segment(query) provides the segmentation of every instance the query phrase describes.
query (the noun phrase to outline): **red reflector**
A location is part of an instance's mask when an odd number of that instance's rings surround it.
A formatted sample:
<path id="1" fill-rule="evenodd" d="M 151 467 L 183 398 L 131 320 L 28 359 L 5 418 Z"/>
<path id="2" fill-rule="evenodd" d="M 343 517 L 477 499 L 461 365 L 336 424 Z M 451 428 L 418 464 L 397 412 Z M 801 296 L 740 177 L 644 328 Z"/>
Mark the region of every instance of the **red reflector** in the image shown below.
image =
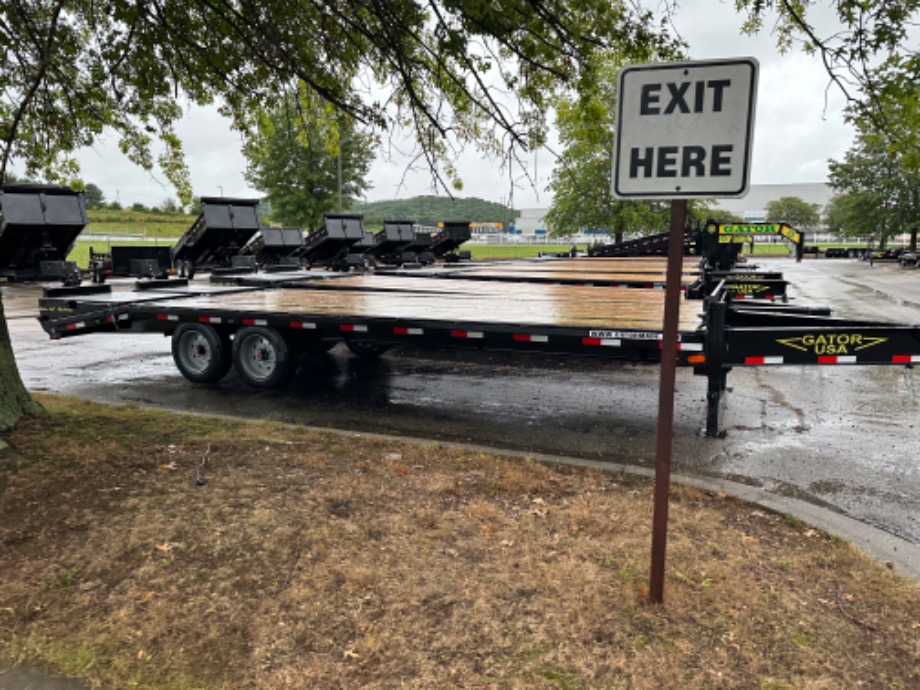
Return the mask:
<path id="1" fill-rule="evenodd" d="M 586 345 L 595 346 L 601 346 L 601 338 L 589 338 L 587 337 L 582 339 L 582 344 Z"/>

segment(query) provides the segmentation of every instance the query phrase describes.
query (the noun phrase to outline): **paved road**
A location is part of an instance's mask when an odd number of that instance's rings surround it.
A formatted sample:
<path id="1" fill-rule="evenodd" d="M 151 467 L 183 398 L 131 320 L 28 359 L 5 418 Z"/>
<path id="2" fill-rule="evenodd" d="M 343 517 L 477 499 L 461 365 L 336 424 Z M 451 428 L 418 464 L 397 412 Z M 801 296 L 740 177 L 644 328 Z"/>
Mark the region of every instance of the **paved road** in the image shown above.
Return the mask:
<path id="1" fill-rule="evenodd" d="M 330 356 L 306 363 L 288 388 L 278 392 L 249 391 L 234 374 L 213 388 L 188 384 L 173 367 L 167 339 L 157 335 L 97 335 L 50 342 L 33 319 L 35 294 L 8 287 L 7 312 L 23 378 L 29 387 L 113 402 L 132 402 L 184 410 L 225 413 L 326 427 L 399 434 L 649 467 L 654 461 L 658 371 L 653 367 L 586 359 L 479 353 L 391 353 L 376 362 L 364 362 L 338 347 Z M 731 371 L 722 420 L 727 438 L 714 441 L 699 435 L 705 419 L 705 380 L 679 370 L 675 422 L 675 461 L 678 471 L 691 475 L 734 479 L 774 495 L 798 498 L 831 508 L 920 546 L 920 468 L 917 460 L 920 437 L 918 387 L 901 367 L 789 366 Z M 910 323 L 920 322 L 920 272 L 847 260 L 807 260 L 801 264 L 775 258 L 768 267 L 785 271 L 797 303 L 831 305 L 839 316 Z"/>

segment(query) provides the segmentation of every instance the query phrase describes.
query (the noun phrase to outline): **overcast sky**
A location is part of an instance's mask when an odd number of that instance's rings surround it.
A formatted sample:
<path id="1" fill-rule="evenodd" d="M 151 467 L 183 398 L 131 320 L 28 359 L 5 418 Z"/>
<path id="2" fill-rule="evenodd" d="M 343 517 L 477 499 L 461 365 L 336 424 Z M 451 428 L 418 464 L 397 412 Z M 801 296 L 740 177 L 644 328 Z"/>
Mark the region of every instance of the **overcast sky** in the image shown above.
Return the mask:
<path id="1" fill-rule="evenodd" d="M 739 35 L 742 18 L 733 8 L 733 3 L 716 0 L 687 0 L 679 10 L 674 24 L 690 45 L 690 59 L 702 59 L 753 56 L 759 61 L 760 70 L 751 180 L 752 184 L 780 184 L 826 181 L 828 159 L 839 159 L 849 147 L 854 132 L 842 120 L 843 98 L 832 88 L 828 89 L 828 79 L 818 58 L 796 51 L 780 56 L 768 30 L 753 38 Z M 244 181 L 245 161 L 240 152 L 241 140 L 214 108 L 191 108 L 178 128 L 185 147 L 194 192 L 198 195 L 253 197 L 260 195 Z M 154 206 L 176 195 L 161 174 L 150 174 L 134 166 L 118 151 L 115 136 L 109 136 L 79 155 L 84 180 L 99 185 L 108 200 L 118 199 L 124 206 L 136 202 Z M 521 182 L 513 186 L 497 161 L 490 161 L 472 153 L 465 155 L 458 166 L 465 185 L 459 196 L 474 196 L 498 202 L 510 199 L 514 208 L 545 207 L 552 201 L 545 189 L 553 167 L 553 155 L 545 150 L 532 153 L 527 165 L 536 183 L 535 188 Z M 424 172 L 405 175 L 405 161 L 377 159 L 371 170 L 372 189 L 367 195 L 368 201 L 433 193 L 430 176 Z"/>

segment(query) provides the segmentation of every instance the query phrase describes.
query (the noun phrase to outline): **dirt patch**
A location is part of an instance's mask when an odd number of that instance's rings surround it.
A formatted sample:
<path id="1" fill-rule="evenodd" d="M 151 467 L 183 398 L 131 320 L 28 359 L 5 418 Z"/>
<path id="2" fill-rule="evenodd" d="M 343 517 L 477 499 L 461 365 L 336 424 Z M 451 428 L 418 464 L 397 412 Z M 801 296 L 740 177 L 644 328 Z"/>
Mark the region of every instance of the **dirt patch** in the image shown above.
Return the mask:
<path id="1" fill-rule="evenodd" d="M 917 687 L 920 683 L 920 593 L 917 586 L 862 557 L 848 545 L 791 519 L 701 491 L 676 488 L 672 503 L 665 606 L 646 604 L 651 516 L 651 484 L 619 475 L 559 468 L 432 445 L 354 438 L 263 423 L 248 424 L 129 408 L 115 408 L 43 397 L 51 415 L 21 422 L 0 456 L 0 657 L 43 664 L 102 686 L 153 688 L 438 688 Z"/>

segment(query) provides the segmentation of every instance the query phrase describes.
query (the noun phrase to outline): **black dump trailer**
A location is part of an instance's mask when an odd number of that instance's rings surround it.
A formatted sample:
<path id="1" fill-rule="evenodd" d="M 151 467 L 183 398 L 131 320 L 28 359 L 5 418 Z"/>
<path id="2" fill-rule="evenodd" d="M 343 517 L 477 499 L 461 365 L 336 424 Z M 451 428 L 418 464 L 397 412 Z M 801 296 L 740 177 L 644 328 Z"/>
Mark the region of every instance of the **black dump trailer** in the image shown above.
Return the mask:
<path id="1" fill-rule="evenodd" d="M 79 284 L 82 278 L 76 264 L 66 259 L 87 222 L 83 194 L 64 186 L 11 184 L 0 187 L 0 281 L 21 281 L 59 279 L 72 284 Z"/>
<path id="2" fill-rule="evenodd" d="M 434 263 L 435 257 L 431 250 L 433 242 L 433 233 L 424 231 L 414 230 L 412 241 L 400 250 L 400 264 L 405 265 L 411 264 L 424 266 Z"/>
<path id="3" fill-rule="evenodd" d="M 362 214 L 325 214 L 323 226 L 307 235 L 303 247 L 296 255 L 310 266 L 334 267 L 341 263 L 351 247 L 364 238 L 364 220 Z"/>
<path id="4" fill-rule="evenodd" d="M 111 260 L 111 271 L 113 276 L 126 276 L 142 278 L 166 278 L 172 264 L 172 249 L 168 246 L 125 246 L 113 245 L 110 250 Z"/>
<path id="5" fill-rule="evenodd" d="M 171 262 L 181 275 L 194 274 L 195 270 L 202 268 L 212 269 L 232 267 L 234 258 L 261 227 L 258 211 L 259 200 L 222 197 L 201 197 L 202 211 L 190 227 L 171 249 Z"/>
<path id="6" fill-rule="evenodd" d="M 375 235 L 376 243 L 367 252 L 376 262 L 387 265 L 393 265 L 397 266 L 403 264 L 403 250 L 415 241 L 415 223 L 410 220 L 384 220 L 383 229 Z"/>
<path id="7" fill-rule="evenodd" d="M 433 234 L 430 250 L 436 259 L 441 259 L 448 263 L 454 263 L 464 258 L 469 259 L 469 253 L 461 256 L 460 247 L 472 237 L 471 223 L 467 221 L 444 221 L 437 233 Z"/>
<path id="8" fill-rule="evenodd" d="M 287 268 L 301 266 L 301 256 L 306 241 L 304 235 L 300 228 L 288 227 L 262 227 L 256 233 L 242 249 L 240 253 L 247 256 L 254 256 L 257 267 L 266 270 L 273 270 L 277 267 Z"/>

